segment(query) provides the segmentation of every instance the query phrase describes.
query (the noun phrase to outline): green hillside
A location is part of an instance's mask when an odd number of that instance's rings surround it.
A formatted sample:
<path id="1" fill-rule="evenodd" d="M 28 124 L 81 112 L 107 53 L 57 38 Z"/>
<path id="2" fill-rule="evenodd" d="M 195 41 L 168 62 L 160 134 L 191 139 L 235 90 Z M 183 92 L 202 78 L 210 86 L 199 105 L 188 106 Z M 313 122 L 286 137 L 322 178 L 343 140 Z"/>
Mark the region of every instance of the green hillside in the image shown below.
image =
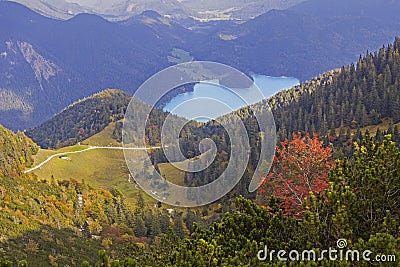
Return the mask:
<path id="1" fill-rule="evenodd" d="M 43 148 L 58 148 L 75 144 L 88 138 L 100 132 L 112 122 L 120 121 L 123 118 L 125 110 L 131 99 L 129 95 L 121 91 L 109 89 L 75 103 L 70 106 L 50 120 L 35 128 L 26 132 L 30 137 Z"/>
<path id="2" fill-rule="evenodd" d="M 114 121 L 112 122 L 108 125 L 100 132 L 96 134 L 81 142 L 81 144 L 85 145 L 98 146 L 113 146 L 115 147 L 122 146 L 121 142 L 120 131 L 121 126 L 122 128 L 123 120 L 120 121 Z"/>
<path id="3" fill-rule="evenodd" d="M 178 211 L 174 214 L 169 214 L 163 206 L 153 207 L 154 200 L 137 189 L 133 183 L 128 183 L 128 176 L 124 162 L 122 150 L 112 149 L 95 149 L 80 153 L 87 145 L 67 147 L 57 150 L 38 150 L 37 146 L 22 133 L 16 134 L 0 126 L 0 139 L 4 143 L 0 148 L 0 229 L 0 266 L 23 266 L 24 259 L 32 266 L 80 266 L 85 260 L 93 266 L 97 263 L 98 251 L 103 250 L 116 257 L 123 254 L 124 248 L 133 245 L 137 249 L 160 238 L 171 230 L 183 237 L 190 232 L 184 222 L 195 214 L 198 222 L 202 222 L 202 217 L 198 213 Z M 59 153 L 67 157 L 56 157 L 35 171 L 23 173 L 49 157 Z M 142 161 L 138 158 L 138 165 Z"/>

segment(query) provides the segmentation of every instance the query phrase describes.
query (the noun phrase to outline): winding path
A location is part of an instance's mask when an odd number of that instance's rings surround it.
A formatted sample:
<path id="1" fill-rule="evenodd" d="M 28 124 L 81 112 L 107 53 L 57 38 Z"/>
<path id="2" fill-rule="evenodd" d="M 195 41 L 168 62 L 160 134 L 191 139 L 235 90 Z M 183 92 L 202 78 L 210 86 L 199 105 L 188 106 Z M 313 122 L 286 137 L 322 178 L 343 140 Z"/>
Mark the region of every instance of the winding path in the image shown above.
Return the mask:
<path id="1" fill-rule="evenodd" d="M 67 155 L 80 153 L 96 149 L 104 149 L 123 150 L 147 150 L 158 149 L 162 147 L 141 148 L 133 148 L 117 147 L 97 146 L 92 146 L 90 147 L 79 151 L 67 152 L 59 153 L 49 156 L 46 160 L 34 167 L 24 171 L 24 173 L 29 173 L 37 169 L 38 169 L 51 160 L 56 157 L 64 156 Z"/>

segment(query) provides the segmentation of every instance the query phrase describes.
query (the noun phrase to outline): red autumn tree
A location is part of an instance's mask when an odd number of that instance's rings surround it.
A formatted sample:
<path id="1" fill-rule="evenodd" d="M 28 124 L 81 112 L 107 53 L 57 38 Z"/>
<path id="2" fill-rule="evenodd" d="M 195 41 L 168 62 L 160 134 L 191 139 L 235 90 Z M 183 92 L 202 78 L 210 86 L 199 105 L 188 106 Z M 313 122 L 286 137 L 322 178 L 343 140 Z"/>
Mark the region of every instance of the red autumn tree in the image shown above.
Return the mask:
<path id="1" fill-rule="evenodd" d="M 265 180 L 260 192 L 267 200 L 272 196 L 283 201 L 281 206 L 286 214 L 297 216 L 301 215 L 303 211 L 303 202 L 308 197 L 310 192 L 315 193 L 323 193 L 325 189 L 329 186 L 328 177 L 329 170 L 334 166 L 334 161 L 332 157 L 332 147 L 324 147 L 323 142 L 318 139 L 315 133 L 311 139 L 309 134 L 303 136 L 299 133 L 293 135 L 293 141 L 285 140 L 278 145 L 276 149 L 276 154 L 272 168 Z"/>

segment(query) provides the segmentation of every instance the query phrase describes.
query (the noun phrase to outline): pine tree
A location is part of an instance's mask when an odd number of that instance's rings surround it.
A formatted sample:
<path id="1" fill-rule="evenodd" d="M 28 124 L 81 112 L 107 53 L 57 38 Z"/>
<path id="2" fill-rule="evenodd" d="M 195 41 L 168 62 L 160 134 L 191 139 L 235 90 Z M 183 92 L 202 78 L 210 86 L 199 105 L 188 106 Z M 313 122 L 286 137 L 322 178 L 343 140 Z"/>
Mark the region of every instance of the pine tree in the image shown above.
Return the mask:
<path id="1" fill-rule="evenodd" d="M 98 253 L 98 264 L 96 264 L 100 267 L 109 267 L 109 257 L 107 255 L 105 250 L 100 250 Z"/>
<path id="2" fill-rule="evenodd" d="M 135 219 L 135 223 L 134 232 L 135 236 L 140 237 L 146 237 L 147 235 L 147 229 L 144 221 L 142 216 L 144 216 L 141 213 L 140 215 L 136 215 Z"/>
<path id="3" fill-rule="evenodd" d="M 376 143 L 382 143 L 384 137 L 382 132 L 378 126 L 375 136 L 375 139 L 374 139 Z"/>

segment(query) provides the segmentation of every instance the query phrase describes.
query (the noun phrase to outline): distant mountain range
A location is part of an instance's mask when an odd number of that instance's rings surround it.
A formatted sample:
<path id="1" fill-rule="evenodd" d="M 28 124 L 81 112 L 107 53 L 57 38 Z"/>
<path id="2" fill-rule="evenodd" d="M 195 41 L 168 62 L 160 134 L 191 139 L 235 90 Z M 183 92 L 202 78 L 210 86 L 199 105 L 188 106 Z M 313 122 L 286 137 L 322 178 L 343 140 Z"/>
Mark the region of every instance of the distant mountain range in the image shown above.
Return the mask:
<path id="1" fill-rule="evenodd" d="M 360 54 L 367 50 L 375 50 L 383 44 L 392 42 L 395 36 L 400 35 L 400 3 L 396 1 L 358 0 L 339 0 L 334 2 L 326 0 L 311 0 L 282 11 L 273 10 L 245 23 L 223 22 L 193 23 L 190 27 L 152 11 L 147 11 L 118 23 L 112 23 L 96 15 L 81 14 L 65 21 L 51 19 L 38 14 L 17 3 L 0 1 L 0 123 L 11 129 L 26 129 L 40 124 L 73 102 L 107 88 L 118 88 L 131 94 L 150 76 L 170 65 L 189 60 L 209 60 L 228 64 L 250 74 L 254 73 L 276 76 L 293 76 L 304 81 L 323 72 L 357 60 Z"/>
<path id="2" fill-rule="evenodd" d="M 107 0 L 16 0 L 14 1 L 23 4 L 44 15 L 55 18 L 68 19 L 80 13 L 87 13 L 96 14 L 111 20 L 122 20 L 141 13 L 147 10 L 152 10 L 167 16 L 180 19 L 191 17 L 200 20 L 246 20 L 262 14 L 272 9 L 285 9 L 305 0 L 221 0 L 217 1 L 205 0 L 114 0 L 111 1 Z"/>

